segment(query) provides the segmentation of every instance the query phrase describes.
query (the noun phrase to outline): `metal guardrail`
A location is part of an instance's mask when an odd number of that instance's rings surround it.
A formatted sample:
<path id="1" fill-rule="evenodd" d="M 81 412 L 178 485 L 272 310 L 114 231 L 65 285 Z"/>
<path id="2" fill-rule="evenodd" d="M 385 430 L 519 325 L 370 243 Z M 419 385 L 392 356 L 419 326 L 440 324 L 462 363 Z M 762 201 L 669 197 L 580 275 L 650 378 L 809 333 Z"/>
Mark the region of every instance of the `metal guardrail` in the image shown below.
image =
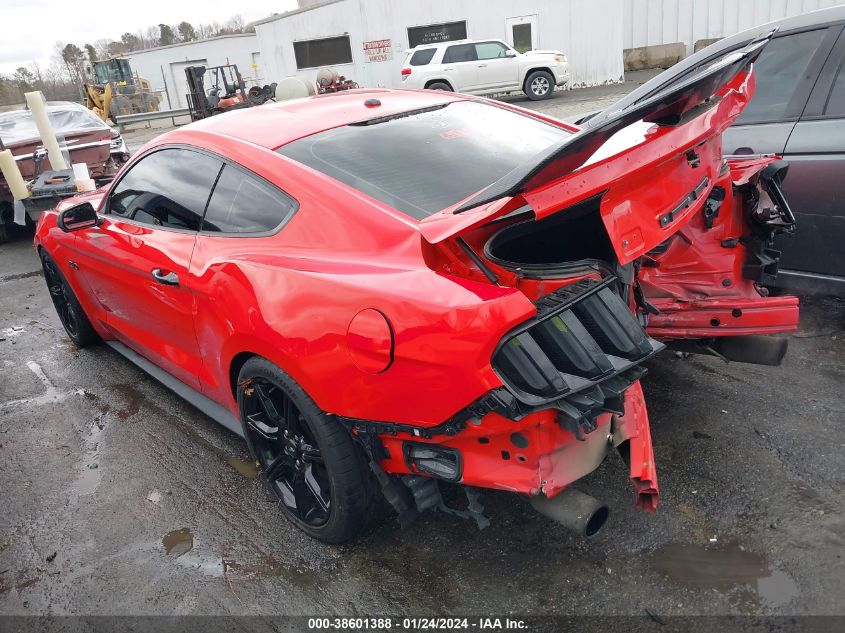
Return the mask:
<path id="1" fill-rule="evenodd" d="M 116 123 L 122 129 L 127 125 L 135 123 L 140 123 L 169 118 L 173 119 L 175 124 L 175 118 L 191 115 L 188 108 L 149 112 L 133 114 L 118 116 Z"/>

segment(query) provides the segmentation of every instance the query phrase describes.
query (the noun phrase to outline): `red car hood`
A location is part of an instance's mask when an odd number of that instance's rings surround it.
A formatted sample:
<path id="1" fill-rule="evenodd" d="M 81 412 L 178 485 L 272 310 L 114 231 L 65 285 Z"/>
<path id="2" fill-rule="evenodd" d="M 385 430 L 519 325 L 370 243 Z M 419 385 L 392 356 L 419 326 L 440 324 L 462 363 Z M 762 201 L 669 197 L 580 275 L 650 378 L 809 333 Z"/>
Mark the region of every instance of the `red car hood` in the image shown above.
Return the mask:
<path id="1" fill-rule="evenodd" d="M 768 42 L 769 36 L 691 76 L 686 77 L 624 110 L 595 118 L 599 121 L 562 140 L 473 196 L 420 222 L 419 231 L 428 242 L 435 243 L 457 236 L 525 205 L 531 206 L 537 220 L 562 211 L 575 202 L 612 188 L 628 192 L 624 209 L 602 206 L 602 217 L 621 263 L 629 262 L 666 239 L 666 232 L 655 219 L 677 205 L 705 199 L 722 165 L 720 136 L 731 125 L 753 95 L 753 80 L 750 66 Z M 667 169 L 670 162 L 684 162 L 689 155 L 690 170 Z M 638 227 L 643 228 L 632 237 L 631 232 Z M 668 170 L 661 179 L 662 168 Z"/>

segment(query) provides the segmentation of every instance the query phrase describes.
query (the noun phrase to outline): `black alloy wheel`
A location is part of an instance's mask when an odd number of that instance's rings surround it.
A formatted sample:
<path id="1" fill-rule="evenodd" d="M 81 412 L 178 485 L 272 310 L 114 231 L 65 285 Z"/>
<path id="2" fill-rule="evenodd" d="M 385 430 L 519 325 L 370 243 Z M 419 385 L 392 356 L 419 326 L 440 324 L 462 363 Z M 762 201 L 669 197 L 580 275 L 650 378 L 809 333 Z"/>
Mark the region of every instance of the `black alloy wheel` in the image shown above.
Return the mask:
<path id="1" fill-rule="evenodd" d="M 282 513 L 309 536 L 325 542 L 338 543 L 351 540 L 369 523 L 380 498 L 363 451 L 345 427 L 334 417 L 323 412 L 303 389 L 286 373 L 267 359 L 255 356 L 245 362 L 238 375 L 237 398 L 241 422 L 249 448 L 261 468 L 261 478 L 278 501 Z"/>
<path id="2" fill-rule="evenodd" d="M 317 527 L 324 525 L 328 520 L 331 510 L 331 490 L 324 459 L 313 433 L 299 410 L 293 402 L 278 386 L 264 378 L 254 378 L 244 390 L 243 407 L 243 418 L 253 449 L 262 469 L 262 476 L 287 510 L 304 523 Z"/>
<path id="3" fill-rule="evenodd" d="M 53 303 L 63 327 L 71 340 L 79 347 L 84 347 L 100 341 L 100 339 L 87 317 L 69 285 L 54 261 L 46 252 L 42 250 L 41 257 L 45 280 Z"/>

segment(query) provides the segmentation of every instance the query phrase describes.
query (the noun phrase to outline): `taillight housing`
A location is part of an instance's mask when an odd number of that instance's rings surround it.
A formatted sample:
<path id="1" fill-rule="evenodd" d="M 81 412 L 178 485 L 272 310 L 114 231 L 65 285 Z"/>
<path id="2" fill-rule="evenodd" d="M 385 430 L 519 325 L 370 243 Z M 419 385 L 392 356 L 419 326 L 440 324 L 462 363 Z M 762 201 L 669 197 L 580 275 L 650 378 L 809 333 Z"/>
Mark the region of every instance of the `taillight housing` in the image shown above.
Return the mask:
<path id="1" fill-rule="evenodd" d="M 401 71 L 401 75 L 404 76 L 402 77 L 411 75 L 412 69 L 410 68 L 403 68 Z"/>

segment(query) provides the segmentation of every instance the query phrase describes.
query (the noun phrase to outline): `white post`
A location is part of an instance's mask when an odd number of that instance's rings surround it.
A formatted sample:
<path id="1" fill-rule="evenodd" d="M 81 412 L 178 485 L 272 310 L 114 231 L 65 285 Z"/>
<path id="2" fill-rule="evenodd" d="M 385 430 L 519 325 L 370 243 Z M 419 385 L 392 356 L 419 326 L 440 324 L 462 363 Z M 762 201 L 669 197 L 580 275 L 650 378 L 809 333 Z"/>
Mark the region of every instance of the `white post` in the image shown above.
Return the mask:
<path id="1" fill-rule="evenodd" d="M 44 147 L 47 149 L 49 162 L 53 170 L 57 171 L 69 169 L 61 152 L 58 141 L 48 116 L 45 99 L 41 91 L 25 92 L 25 99 L 35 122 Z"/>

